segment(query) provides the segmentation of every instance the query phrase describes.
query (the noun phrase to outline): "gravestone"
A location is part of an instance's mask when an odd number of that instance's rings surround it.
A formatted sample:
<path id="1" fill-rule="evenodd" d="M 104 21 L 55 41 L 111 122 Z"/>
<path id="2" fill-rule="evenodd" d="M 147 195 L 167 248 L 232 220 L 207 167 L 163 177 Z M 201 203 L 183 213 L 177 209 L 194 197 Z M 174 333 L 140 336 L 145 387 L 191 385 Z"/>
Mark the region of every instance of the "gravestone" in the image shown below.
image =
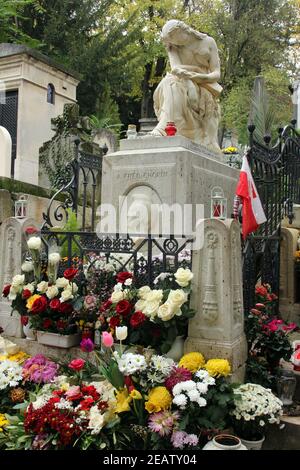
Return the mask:
<path id="1" fill-rule="evenodd" d="M 222 358 L 228 359 L 232 368 L 232 380 L 244 382 L 245 364 L 247 357 L 247 346 L 244 328 L 242 282 L 241 263 L 241 247 L 240 228 L 238 222 L 231 219 L 223 221 L 212 219 L 199 221 L 198 230 L 202 231 L 203 241 L 202 248 L 193 252 L 193 260 L 192 269 L 193 273 L 191 307 L 196 311 L 196 315 L 189 323 L 188 337 L 185 343 L 185 352 L 198 351 L 204 355 L 205 359 Z"/>
<path id="2" fill-rule="evenodd" d="M 24 253 L 27 251 L 27 246 L 24 233 L 27 226 L 35 225 L 35 221 L 30 218 L 19 219 L 12 217 L 4 221 L 0 228 L 0 286 L 1 292 L 4 285 L 10 283 L 16 274 L 21 274 L 21 267 Z M 19 314 L 15 313 L 11 316 L 11 306 L 9 301 L 3 298 L 0 302 L 0 326 L 4 329 L 4 333 L 8 336 L 22 337 L 23 333 Z"/>

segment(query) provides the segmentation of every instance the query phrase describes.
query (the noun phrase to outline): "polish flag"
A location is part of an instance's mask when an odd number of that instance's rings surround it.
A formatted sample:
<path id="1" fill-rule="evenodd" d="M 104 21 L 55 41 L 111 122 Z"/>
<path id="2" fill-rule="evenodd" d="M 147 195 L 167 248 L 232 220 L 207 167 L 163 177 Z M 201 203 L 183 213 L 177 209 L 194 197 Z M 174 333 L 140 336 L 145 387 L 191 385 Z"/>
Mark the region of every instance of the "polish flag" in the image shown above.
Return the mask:
<path id="1" fill-rule="evenodd" d="M 257 230 L 258 227 L 267 220 L 258 194 L 252 175 L 246 154 L 244 156 L 240 176 L 236 191 L 236 195 L 240 197 L 242 201 L 242 228 L 243 238 L 246 239 L 247 235 Z"/>

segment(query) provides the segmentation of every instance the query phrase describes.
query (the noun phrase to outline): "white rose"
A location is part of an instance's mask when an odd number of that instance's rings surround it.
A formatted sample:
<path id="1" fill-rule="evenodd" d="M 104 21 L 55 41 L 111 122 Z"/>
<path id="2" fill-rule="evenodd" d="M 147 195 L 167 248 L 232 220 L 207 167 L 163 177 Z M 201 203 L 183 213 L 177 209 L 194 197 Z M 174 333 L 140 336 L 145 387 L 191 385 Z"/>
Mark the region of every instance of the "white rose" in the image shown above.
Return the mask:
<path id="1" fill-rule="evenodd" d="M 166 302 L 158 308 L 157 316 L 162 320 L 165 321 L 167 321 L 173 318 L 175 314 L 173 305 L 167 302 Z"/>
<path id="2" fill-rule="evenodd" d="M 77 293 L 78 291 L 78 287 L 76 283 L 70 283 L 70 287 L 73 293 Z"/>
<path id="3" fill-rule="evenodd" d="M 48 261 L 49 264 L 54 265 L 58 264 L 60 260 L 60 254 L 56 252 L 49 254 Z"/>
<path id="4" fill-rule="evenodd" d="M 122 326 L 124 327 L 116 327 L 116 338 L 120 341 L 122 341 L 126 339 L 128 334 L 128 330 L 126 326 Z"/>
<path id="5" fill-rule="evenodd" d="M 22 286 L 24 284 L 25 280 L 25 275 L 17 275 L 13 277 L 11 285 L 13 286 L 11 287 L 17 287 L 15 288 Z"/>
<path id="6" fill-rule="evenodd" d="M 29 290 L 33 295 L 33 293 L 35 289 L 35 288 L 34 284 L 30 283 L 26 285 L 23 287 L 23 290 Z"/>
<path id="7" fill-rule="evenodd" d="M 156 301 L 152 302 L 146 302 L 143 312 L 146 316 L 153 318 L 156 316 L 160 305 L 160 303 Z"/>
<path id="8" fill-rule="evenodd" d="M 61 296 L 60 301 L 63 302 L 67 301 L 68 300 L 73 299 L 73 295 L 71 289 L 68 288 L 66 289 L 61 292 Z"/>
<path id="9" fill-rule="evenodd" d="M 31 237 L 27 242 L 28 248 L 31 250 L 40 250 L 42 241 L 40 237 Z"/>
<path id="10" fill-rule="evenodd" d="M 22 271 L 28 273 L 28 272 L 32 272 L 34 269 L 33 263 L 30 261 L 26 261 L 22 264 L 21 269 Z"/>
<path id="11" fill-rule="evenodd" d="M 57 287 L 53 285 L 48 288 L 46 292 L 46 296 L 50 299 L 52 299 L 58 295 L 59 291 Z"/>
<path id="12" fill-rule="evenodd" d="M 69 286 L 69 282 L 66 278 L 62 277 L 63 278 L 58 278 L 56 281 L 56 286 L 59 288 L 67 288 L 65 287 Z"/>
<path id="13" fill-rule="evenodd" d="M 135 311 L 141 311 L 143 312 L 146 306 L 146 301 L 141 299 L 137 301 L 135 305 Z"/>
<path id="14" fill-rule="evenodd" d="M 190 269 L 179 268 L 176 272 L 174 276 L 175 276 L 175 279 L 178 285 L 182 287 L 187 287 L 190 282 L 193 278 L 193 274 L 190 270 Z"/>
<path id="15" fill-rule="evenodd" d="M 47 291 L 48 287 L 48 282 L 44 281 L 43 281 L 38 284 L 37 285 L 37 291 L 41 293 L 45 293 Z"/>
<path id="16" fill-rule="evenodd" d="M 15 300 L 19 291 L 19 288 L 14 288 L 13 285 L 10 289 L 8 297 L 8 299 L 12 301 Z"/>
<path id="17" fill-rule="evenodd" d="M 147 294 L 145 299 L 147 303 L 150 302 L 160 302 L 162 299 L 163 295 L 163 291 L 161 290 L 152 290 Z"/>
<path id="18" fill-rule="evenodd" d="M 114 292 L 118 292 L 123 290 L 123 284 L 121 283 L 117 283 L 114 287 Z"/>
<path id="19" fill-rule="evenodd" d="M 151 290 L 149 286 L 144 286 L 140 288 L 139 287 L 138 293 L 138 297 L 141 299 L 145 300 L 146 298 L 146 296 Z"/>
<path id="20" fill-rule="evenodd" d="M 167 302 L 171 303 L 178 306 L 179 307 L 187 301 L 187 295 L 182 289 L 179 289 L 175 290 L 171 290 L 168 297 Z"/>
<path id="21" fill-rule="evenodd" d="M 111 296 L 111 300 L 113 303 L 117 303 L 122 300 L 124 300 L 124 293 L 121 291 L 117 291 L 113 292 Z"/>
<path id="22" fill-rule="evenodd" d="M 133 282 L 133 279 L 131 278 L 129 278 L 125 280 L 124 285 L 127 286 L 131 286 Z"/>

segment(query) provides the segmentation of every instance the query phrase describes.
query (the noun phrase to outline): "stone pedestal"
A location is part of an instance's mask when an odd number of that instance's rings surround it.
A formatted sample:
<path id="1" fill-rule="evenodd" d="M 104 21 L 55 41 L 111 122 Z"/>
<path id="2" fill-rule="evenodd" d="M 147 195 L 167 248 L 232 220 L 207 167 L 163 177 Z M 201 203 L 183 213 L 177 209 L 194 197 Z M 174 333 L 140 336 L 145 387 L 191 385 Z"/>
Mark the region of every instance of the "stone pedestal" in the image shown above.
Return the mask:
<path id="1" fill-rule="evenodd" d="M 167 137 L 150 137 L 125 140 L 120 141 L 120 151 L 107 155 L 103 158 L 102 191 L 101 202 L 113 204 L 115 208 L 119 208 L 119 196 L 128 196 L 128 200 L 136 192 L 147 194 L 153 203 L 170 205 L 177 203 L 181 205 L 188 204 L 204 204 L 205 208 L 204 217 L 210 217 L 210 206 L 211 190 L 217 186 L 221 186 L 228 201 L 228 214 L 232 213 L 232 204 L 239 175 L 239 171 L 224 164 L 223 155 L 214 153 L 203 147 L 181 136 Z"/>
<path id="2" fill-rule="evenodd" d="M 247 346 L 244 331 L 243 301 L 242 290 L 240 229 L 238 222 L 231 220 L 222 221 L 213 219 L 199 221 L 198 230 L 203 230 L 204 242 L 202 248 L 193 252 L 193 263 L 192 270 L 194 274 L 192 289 L 191 307 L 197 312 L 194 318 L 190 320 L 188 336 L 185 345 L 185 352 L 197 351 L 201 352 L 207 360 L 214 358 L 227 358 L 232 366 L 232 381 L 243 381 L 247 356 Z"/>

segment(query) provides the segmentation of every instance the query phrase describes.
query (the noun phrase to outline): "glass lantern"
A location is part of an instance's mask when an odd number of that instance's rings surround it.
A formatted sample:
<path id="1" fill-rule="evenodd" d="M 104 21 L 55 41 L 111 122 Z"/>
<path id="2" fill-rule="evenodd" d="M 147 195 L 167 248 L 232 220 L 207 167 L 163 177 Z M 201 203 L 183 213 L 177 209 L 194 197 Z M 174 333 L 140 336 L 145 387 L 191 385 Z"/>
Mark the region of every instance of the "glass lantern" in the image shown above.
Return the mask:
<path id="1" fill-rule="evenodd" d="M 21 195 L 17 201 L 15 201 L 15 217 L 18 218 L 23 218 L 27 217 L 27 216 L 28 196 L 24 195 Z"/>
<path id="2" fill-rule="evenodd" d="M 293 405 L 293 398 L 296 388 L 297 381 L 293 371 L 287 370 L 282 370 L 280 375 L 276 381 L 278 398 L 281 400 L 284 406 Z"/>
<path id="3" fill-rule="evenodd" d="M 211 218 L 216 218 L 221 219 L 223 220 L 227 218 L 227 198 L 224 197 L 224 192 L 222 188 L 220 187 L 214 187 L 211 192 Z"/>

